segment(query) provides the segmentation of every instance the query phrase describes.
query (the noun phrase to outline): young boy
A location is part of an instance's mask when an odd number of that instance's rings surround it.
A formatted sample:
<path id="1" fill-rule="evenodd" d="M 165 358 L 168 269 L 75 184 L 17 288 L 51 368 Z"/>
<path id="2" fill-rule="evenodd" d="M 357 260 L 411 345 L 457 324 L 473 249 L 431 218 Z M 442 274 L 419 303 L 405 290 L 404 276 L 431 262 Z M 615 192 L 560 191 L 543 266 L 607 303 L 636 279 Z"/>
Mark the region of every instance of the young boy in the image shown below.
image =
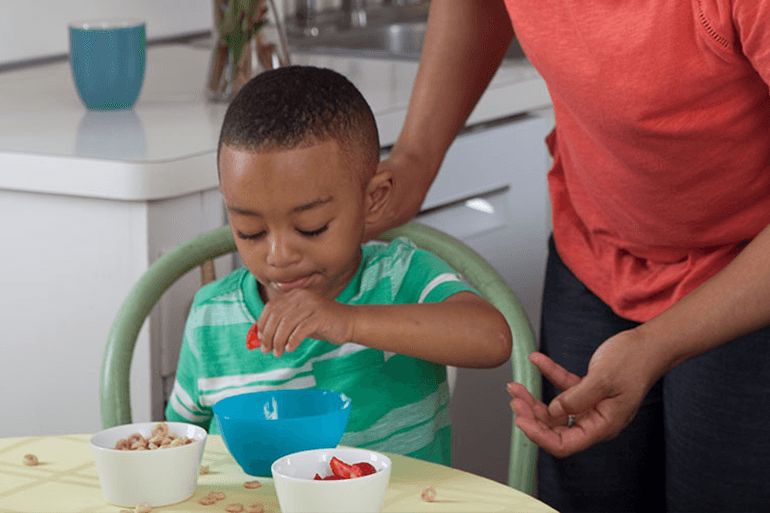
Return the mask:
<path id="1" fill-rule="evenodd" d="M 173 391 L 166 412 L 167 419 L 195 423 L 216 432 L 211 406 L 229 395 L 269 389 L 315 388 L 339 391 L 352 398 L 351 416 L 341 444 L 407 455 L 449 465 L 451 442 L 445 365 L 492 368 L 508 360 L 511 349 L 510 330 L 503 316 L 470 288 L 444 261 L 400 238 L 387 245 L 377 243 L 362 244 L 366 226 L 378 220 L 390 198 L 391 176 L 378 172 L 379 142 L 374 116 L 362 95 L 347 79 L 332 70 L 294 66 L 261 73 L 244 86 L 228 108 L 219 140 L 218 159 L 220 186 L 238 251 L 246 266 L 199 290 L 188 318 Z M 261 350 L 247 350 L 247 331 L 257 321 Z"/>

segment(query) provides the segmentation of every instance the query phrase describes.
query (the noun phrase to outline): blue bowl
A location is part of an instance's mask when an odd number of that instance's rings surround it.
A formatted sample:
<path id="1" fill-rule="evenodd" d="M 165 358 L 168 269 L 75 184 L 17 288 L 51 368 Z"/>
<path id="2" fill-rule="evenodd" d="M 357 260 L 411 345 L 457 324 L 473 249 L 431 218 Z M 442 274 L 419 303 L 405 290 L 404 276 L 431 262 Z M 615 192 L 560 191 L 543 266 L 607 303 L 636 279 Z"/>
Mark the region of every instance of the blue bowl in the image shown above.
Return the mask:
<path id="1" fill-rule="evenodd" d="M 270 477 L 272 462 L 286 455 L 306 450 L 336 447 L 346 428 L 350 414 L 351 400 L 343 394 L 327 390 L 309 389 L 287 389 L 241 394 L 222 399 L 214 405 L 213 410 L 220 433 L 230 453 L 245 472 L 251 476 Z"/>

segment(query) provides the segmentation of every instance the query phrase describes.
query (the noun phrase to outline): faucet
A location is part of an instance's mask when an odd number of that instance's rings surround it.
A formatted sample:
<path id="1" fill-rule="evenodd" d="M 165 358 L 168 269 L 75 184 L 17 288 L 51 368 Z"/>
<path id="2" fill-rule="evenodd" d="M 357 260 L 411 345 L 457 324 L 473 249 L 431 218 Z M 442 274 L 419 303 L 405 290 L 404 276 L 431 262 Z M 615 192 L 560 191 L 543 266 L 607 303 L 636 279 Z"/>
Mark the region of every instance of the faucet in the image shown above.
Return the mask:
<path id="1" fill-rule="evenodd" d="M 366 0 L 342 0 L 341 10 L 342 10 L 344 16 L 343 25 L 350 28 L 361 28 L 366 27 L 367 23 Z"/>

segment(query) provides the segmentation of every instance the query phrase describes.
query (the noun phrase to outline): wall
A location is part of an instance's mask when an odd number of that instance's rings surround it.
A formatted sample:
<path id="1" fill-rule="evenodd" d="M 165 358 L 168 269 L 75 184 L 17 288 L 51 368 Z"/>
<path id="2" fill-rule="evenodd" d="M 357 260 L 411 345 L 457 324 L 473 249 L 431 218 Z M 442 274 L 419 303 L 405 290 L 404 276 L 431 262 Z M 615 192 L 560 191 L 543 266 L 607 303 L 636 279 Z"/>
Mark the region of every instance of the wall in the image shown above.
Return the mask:
<path id="1" fill-rule="evenodd" d="M 128 17 L 145 19 L 147 23 L 147 36 L 149 40 L 206 31 L 211 29 L 213 4 L 211 0 L 43 0 L 32 2 L 4 0 L 0 4 L 0 66 L 27 60 L 67 55 L 69 48 L 67 24 L 79 20 L 102 17 Z"/>

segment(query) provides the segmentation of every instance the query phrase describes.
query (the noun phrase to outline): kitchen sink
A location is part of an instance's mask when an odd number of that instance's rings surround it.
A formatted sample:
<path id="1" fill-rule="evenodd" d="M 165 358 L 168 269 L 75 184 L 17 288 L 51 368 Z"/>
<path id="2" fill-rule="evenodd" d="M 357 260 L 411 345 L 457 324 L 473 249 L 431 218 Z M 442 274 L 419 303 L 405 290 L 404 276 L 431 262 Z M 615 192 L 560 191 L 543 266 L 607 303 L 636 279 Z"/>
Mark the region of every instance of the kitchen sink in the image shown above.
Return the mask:
<path id="1" fill-rule="evenodd" d="M 425 20 L 417 22 L 407 22 L 389 23 L 384 25 L 320 32 L 318 36 L 308 35 L 294 36 L 290 33 L 288 41 L 291 49 L 294 53 L 303 53 L 320 54 L 351 57 L 381 58 L 419 61 L 423 45 L 427 23 Z M 515 39 L 509 48 L 505 58 L 522 59 L 525 55 Z"/>

